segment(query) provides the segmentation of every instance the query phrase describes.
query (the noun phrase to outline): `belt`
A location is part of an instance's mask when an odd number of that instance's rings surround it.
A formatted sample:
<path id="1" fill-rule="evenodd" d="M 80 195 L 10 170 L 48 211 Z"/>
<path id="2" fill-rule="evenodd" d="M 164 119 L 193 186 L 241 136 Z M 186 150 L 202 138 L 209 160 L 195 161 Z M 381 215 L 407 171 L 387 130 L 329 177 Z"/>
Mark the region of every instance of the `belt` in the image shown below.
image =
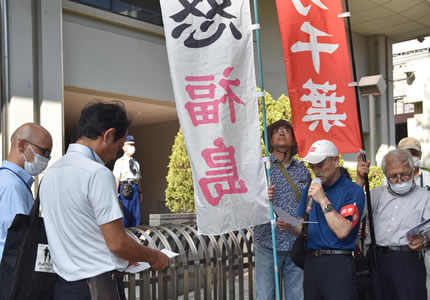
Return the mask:
<path id="1" fill-rule="evenodd" d="M 136 180 L 123 180 L 119 182 L 121 183 L 119 184 L 126 184 L 124 183 L 133 184 L 138 184 L 138 181 Z"/>
<path id="2" fill-rule="evenodd" d="M 337 255 L 341 255 L 352 256 L 353 254 L 353 250 L 349 250 L 333 249 L 319 249 L 321 250 L 316 250 L 310 251 L 307 253 L 313 256 L 320 256 Z"/>
<path id="3" fill-rule="evenodd" d="M 410 252 L 415 253 L 417 252 L 413 250 L 408 247 L 408 245 L 402 245 L 398 246 L 375 246 L 376 252 L 381 253 L 400 252 Z"/>

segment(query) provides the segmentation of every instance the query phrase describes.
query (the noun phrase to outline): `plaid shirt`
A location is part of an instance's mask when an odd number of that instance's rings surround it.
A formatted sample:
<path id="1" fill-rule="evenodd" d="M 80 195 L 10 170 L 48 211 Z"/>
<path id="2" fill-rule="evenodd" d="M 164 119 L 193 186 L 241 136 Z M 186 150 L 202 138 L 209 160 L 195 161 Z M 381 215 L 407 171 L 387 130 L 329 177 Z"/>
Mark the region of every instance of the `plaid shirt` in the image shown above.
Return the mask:
<path id="1" fill-rule="evenodd" d="M 288 182 L 279 168 L 273 164 L 274 162 L 279 161 L 273 154 L 271 160 L 271 172 L 272 184 L 275 185 L 275 196 L 273 202 L 273 206 L 279 206 L 289 214 L 296 217 L 297 216 L 296 212 L 298 205 L 297 197 L 293 189 Z M 291 158 L 290 165 L 285 169 L 296 185 L 300 193 L 301 194 L 306 185 L 312 180 L 308 170 L 303 163 Z M 271 227 L 270 222 L 262 225 L 258 225 L 254 227 L 254 238 L 256 243 L 261 246 L 267 248 L 272 248 Z M 296 238 L 290 231 L 282 231 L 276 226 L 275 235 L 276 233 L 276 245 L 277 251 L 291 251 L 292 246 Z"/>

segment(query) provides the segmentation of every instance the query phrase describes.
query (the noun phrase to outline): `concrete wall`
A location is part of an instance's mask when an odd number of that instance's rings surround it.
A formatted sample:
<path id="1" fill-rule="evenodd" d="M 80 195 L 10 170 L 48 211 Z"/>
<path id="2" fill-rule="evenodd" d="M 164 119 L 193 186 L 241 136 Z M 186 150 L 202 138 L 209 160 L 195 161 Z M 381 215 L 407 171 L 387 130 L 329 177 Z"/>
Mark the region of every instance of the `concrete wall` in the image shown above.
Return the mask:
<path id="1" fill-rule="evenodd" d="M 146 23 L 67 1 L 65 7 L 63 27 L 64 49 L 64 82 L 66 86 L 70 86 L 159 100 L 174 101 L 172 85 L 169 70 L 166 50 L 162 28 Z"/>

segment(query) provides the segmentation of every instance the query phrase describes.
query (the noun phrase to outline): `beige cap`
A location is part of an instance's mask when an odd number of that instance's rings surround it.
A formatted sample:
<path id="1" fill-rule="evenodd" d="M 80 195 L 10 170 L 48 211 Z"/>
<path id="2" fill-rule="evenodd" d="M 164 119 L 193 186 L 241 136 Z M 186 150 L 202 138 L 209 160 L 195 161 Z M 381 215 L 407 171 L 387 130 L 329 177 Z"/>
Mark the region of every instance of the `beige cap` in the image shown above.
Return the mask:
<path id="1" fill-rule="evenodd" d="M 421 152 L 421 146 L 419 140 L 416 139 L 412 137 L 406 137 L 399 141 L 397 148 L 400 149 L 406 150 L 413 149 L 418 151 Z"/>
<path id="2" fill-rule="evenodd" d="M 321 162 L 328 157 L 335 157 L 339 155 L 337 147 L 330 141 L 328 140 L 320 140 L 315 142 L 311 145 L 311 146 L 308 152 L 308 154 L 301 160 L 312 164 L 317 164 Z"/>

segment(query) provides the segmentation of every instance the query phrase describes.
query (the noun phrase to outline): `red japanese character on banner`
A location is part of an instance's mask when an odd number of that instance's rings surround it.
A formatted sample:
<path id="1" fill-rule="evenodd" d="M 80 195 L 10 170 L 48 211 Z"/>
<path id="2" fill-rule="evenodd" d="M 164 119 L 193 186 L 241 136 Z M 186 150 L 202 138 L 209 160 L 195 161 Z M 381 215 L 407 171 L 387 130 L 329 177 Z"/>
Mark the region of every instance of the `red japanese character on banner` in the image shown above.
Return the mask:
<path id="1" fill-rule="evenodd" d="M 225 104 L 228 100 L 230 115 L 230 119 L 232 123 L 236 123 L 235 103 L 246 105 L 233 91 L 231 86 L 236 86 L 237 88 L 240 84 L 240 79 L 229 80 L 228 78 L 233 70 L 233 67 L 229 67 L 224 70 L 223 74 L 224 78 L 219 81 L 219 86 L 223 88 L 227 93 L 223 95 L 220 99 L 215 99 L 215 93 L 216 85 L 212 83 L 208 84 L 194 85 L 188 84 L 185 89 L 192 100 L 206 99 L 210 99 L 213 101 L 195 102 L 188 102 L 184 105 L 190 116 L 193 125 L 196 127 L 203 124 L 217 124 L 219 121 L 219 107 L 220 103 Z M 184 79 L 189 82 L 207 82 L 214 81 L 215 77 L 212 75 L 207 76 L 188 76 Z"/>
<path id="2" fill-rule="evenodd" d="M 220 100 L 214 99 L 215 94 L 216 85 L 212 83 L 211 84 L 201 85 L 192 85 L 190 84 L 185 87 L 185 89 L 192 100 L 205 99 L 213 99 L 213 101 L 199 102 L 195 103 L 191 102 L 187 102 L 185 106 L 191 118 L 192 123 L 195 127 L 201 124 L 210 124 L 212 123 L 217 124 L 219 121 L 219 108 Z M 211 75 L 209 76 L 187 76 L 185 79 L 186 81 L 191 82 L 213 81 L 215 76 Z M 206 94 L 201 92 L 207 90 Z M 201 93 L 197 93 L 198 90 Z"/>
<path id="3" fill-rule="evenodd" d="M 223 195 L 244 193 L 249 192 L 244 181 L 239 179 L 235 157 L 235 147 L 226 147 L 222 138 L 218 138 L 213 141 L 216 148 L 210 148 L 202 150 L 202 156 L 207 164 L 212 170 L 205 172 L 206 177 L 200 179 L 199 182 L 203 195 L 210 205 L 214 206 L 218 205 Z"/>

